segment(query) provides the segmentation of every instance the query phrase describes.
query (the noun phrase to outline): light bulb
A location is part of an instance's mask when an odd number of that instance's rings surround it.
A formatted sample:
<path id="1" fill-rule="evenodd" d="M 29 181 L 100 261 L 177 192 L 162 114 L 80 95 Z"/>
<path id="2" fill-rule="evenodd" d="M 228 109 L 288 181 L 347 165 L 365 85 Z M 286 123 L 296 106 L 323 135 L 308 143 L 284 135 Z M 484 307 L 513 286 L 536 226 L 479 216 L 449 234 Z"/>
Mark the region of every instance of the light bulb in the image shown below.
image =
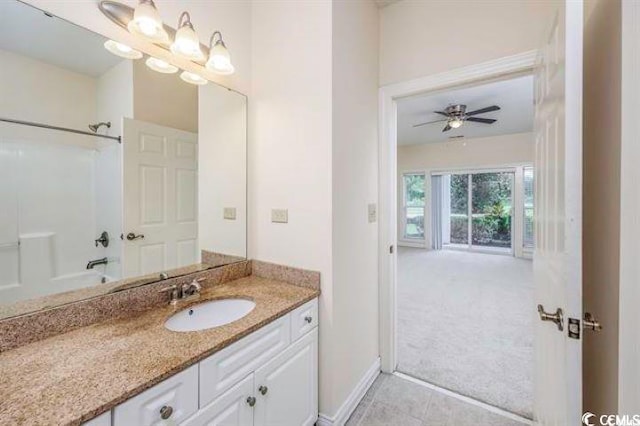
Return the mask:
<path id="1" fill-rule="evenodd" d="M 232 64 L 231 65 L 230 55 L 223 41 L 219 39 L 215 44 L 210 50 L 209 58 L 206 64 L 206 68 L 218 74 L 225 75 L 234 74 L 234 68 Z"/>
<path id="2" fill-rule="evenodd" d="M 184 81 L 191 84 L 200 85 L 204 85 L 208 83 L 208 81 L 199 75 L 191 72 L 185 71 L 184 71 L 180 74 L 180 78 Z"/>
<path id="3" fill-rule="evenodd" d="M 462 126 L 464 121 L 457 117 L 455 117 L 448 122 L 448 124 L 451 128 L 456 129 Z"/>
<path id="4" fill-rule="evenodd" d="M 154 0 L 141 0 L 139 4 L 135 9 L 133 19 L 128 23 L 127 27 L 130 33 L 143 37 L 153 42 L 165 43 L 168 42 L 168 35 L 164 29 L 163 23 L 153 1 Z"/>
<path id="5" fill-rule="evenodd" d="M 157 58 L 149 57 L 145 62 L 148 67 L 155 71 L 166 74 L 172 74 L 178 72 L 178 67 L 175 66 L 167 62 Z"/>
<path id="6" fill-rule="evenodd" d="M 189 13 L 183 12 L 180 18 L 178 29 L 176 33 L 174 41 L 171 46 L 171 50 L 173 53 L 194 61 L 200 61 L 204 59 L 204 55 L 200 47 L 199 39 L 190 21 Z M 185 20 L 183 23 L 183 17 Z"/>
<path id="7" fill-rule="evenodd" d="M 113 40 L 108 40 L 104 43 L 104 47 L 110 52 L 118 56 L 128 59 L 138 59 L 142 58 L 143 54 L 127 45 L 117 42 Z"/>

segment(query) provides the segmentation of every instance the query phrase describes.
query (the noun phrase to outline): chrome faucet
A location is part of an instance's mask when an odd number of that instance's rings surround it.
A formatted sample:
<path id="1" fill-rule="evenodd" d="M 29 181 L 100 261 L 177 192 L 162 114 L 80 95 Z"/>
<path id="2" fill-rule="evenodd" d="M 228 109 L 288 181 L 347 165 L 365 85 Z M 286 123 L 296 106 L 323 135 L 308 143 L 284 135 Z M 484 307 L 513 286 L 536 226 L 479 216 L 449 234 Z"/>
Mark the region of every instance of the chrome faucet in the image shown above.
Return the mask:
<path id="1" fill-rule="evenodd" d="M 87 264 L 86 269 L 93 269 L 95 266 L 100 265 L 106 265 L 108 262 L 108 258 L 106 257 L 103 258 L 89 261 Z"/>
<path id="2" fill-rule="evenodd" d="M 204 278 L 197 279 L 195 277 L 190 284 L 185 283 L 180 286 L 175 284 L 164 288 L 159 290 L 159 293 L 164 293 L 169 292 L 171 296 L 169 304 L 175 306 L 180 301 L 200 294 L 202 288 L 200 283 L 206 279 Z"/>

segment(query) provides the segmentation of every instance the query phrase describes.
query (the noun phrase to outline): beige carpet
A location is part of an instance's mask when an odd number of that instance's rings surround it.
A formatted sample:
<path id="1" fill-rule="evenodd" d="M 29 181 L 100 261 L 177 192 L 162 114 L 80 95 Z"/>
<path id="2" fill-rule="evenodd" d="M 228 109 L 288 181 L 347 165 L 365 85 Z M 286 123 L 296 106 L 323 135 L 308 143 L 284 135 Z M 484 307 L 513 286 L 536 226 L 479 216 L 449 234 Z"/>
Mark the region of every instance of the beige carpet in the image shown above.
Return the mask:
<path id="1" fill-rule="evenodd" d="M 400 248 L 398 259 L 398 370 L 431 383 L 529 418 L 532 418 L 533 390 L 533 322 L 534 316 L 532 261 L 506 256 L 444 250 L 431 252 L 423 249 Z"/>

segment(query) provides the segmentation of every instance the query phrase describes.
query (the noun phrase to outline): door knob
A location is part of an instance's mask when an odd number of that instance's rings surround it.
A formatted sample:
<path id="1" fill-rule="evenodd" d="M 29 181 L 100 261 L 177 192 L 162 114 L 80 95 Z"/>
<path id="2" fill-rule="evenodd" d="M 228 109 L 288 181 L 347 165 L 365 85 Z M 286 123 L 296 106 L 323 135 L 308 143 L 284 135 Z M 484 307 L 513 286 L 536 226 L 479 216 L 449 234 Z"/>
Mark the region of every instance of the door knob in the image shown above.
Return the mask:
<path id="1" fill-rule="evenodd" d="M 539 304 L 537 308 L 541 321 L 549 321 L 555 323 L 557 326 L 559 331 L 563 331 L 564 320 L 563 317 L 563 312 L 561 308 L 558 308 L 555 313 L 551 313 L 545 312 L 543 305 Z"/>
<path id="2" fill-rule="evenodd" d="M 126 235 L 127 240 L 131 241 L 134 240 L 140 239 L 144 239 L 144 234 L 136 234 L 132 232 L 131 232 Z"/>
<path id="3" fill-rule="evenodd" d="M 262 395 L 266 395 L 268 391 L 268 387 L 263 385 L 259 387 L 258 390 Z"/>
<path id="4" fill-rule="evenodd" d="M 592 331 L 601 331 L 602 327 L 598 320 L 593 317 L 591 313 L 587 312 L 584 313 L 583 322 L 583 327 L 584 329 L 588 329 Z"/>
<path id="5" fill-rule="evenodd" d="M 252 407 L 254 406 L 256 402 L 256 398 L 251 396 L 247 398 L 246 401 L 249 406 Z"/>

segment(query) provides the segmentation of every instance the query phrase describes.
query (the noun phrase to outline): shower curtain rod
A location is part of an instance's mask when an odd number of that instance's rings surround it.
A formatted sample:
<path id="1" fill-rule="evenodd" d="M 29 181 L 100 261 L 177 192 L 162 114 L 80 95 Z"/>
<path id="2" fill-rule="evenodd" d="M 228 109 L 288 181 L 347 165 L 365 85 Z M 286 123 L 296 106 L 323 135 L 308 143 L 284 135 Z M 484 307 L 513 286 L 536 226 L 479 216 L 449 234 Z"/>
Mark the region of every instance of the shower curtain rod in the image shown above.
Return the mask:
<path id="1" fill-rule="evenodd" d="M 55 130 L 62 131 L 84 135 L 97 137 L 114 140 L 121 144 L 121 136 L 112 136 L 99 134 L 91 132 L 61 127 L 49 125 L 41 123 L 32 122 L 20 120 L 5 118 L 0 117 L 0 121 L 10 123 L 23 125 L 42 128 Z"/>

